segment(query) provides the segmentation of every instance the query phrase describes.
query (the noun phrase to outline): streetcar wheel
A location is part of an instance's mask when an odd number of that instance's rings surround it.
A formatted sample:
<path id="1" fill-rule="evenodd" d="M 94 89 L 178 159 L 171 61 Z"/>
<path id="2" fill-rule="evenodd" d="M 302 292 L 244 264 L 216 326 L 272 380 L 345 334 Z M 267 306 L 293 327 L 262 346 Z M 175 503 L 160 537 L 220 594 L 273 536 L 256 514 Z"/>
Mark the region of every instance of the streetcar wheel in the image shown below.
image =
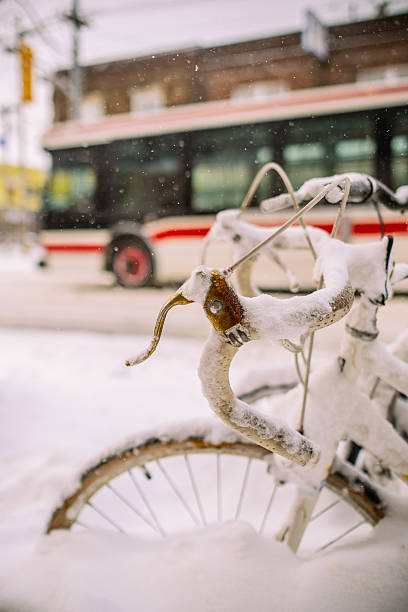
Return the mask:
<path id="1" fill-rule="evenodd" d="M 141 241 L 135 240 L 123 242 L 116 245 L 114 249 L 112 268 L 118 282 L 121 286 L 128 287 L 141 287 L 147 285 L 152 281 L 153 273 L 153 258 L 151 253 L 145 244 Z"/>

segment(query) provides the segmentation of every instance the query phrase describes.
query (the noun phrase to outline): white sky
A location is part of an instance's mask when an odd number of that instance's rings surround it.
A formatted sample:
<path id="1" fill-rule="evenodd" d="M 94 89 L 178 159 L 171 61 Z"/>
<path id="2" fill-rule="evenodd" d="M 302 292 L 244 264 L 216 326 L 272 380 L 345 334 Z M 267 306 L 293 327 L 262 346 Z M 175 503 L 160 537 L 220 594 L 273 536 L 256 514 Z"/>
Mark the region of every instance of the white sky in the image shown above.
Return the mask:
<path id="1" fill-rule="evenodd" d="M 302 29 L 305 8 L 312 8 L 323 22 L 330 24 L 374 16 L 378 0 L 269 0 L 161 0 L 78 0 L 81 14 L 89 20 L 89 27 L 81 29 L 80 58 L 82 63 L 91 63 L 192 46 L 205 46 L 262 37 Z M 61 18 L 71 7 L 71 0 L 0 0 L 0 41 L 3 47 L 13 45 L 17 18 L 21 29 L 44 23 L 41 33 L 27 37 L 35 56 L 34 102 L 25 106 L 23 113 L 23 147 L 20 157 L 25 164 L 47 166 L 48 158 L 41 151 L 41 136 L 51 121 L 51 88 L 42 79 L 57 69 L 70 66 L 72 51 L 72 26 Z M 0 107 L 16 104 L 19 95 L 18 66 L 16 55 L 3 52 L 0 56 L 0 72 L 1 76 Z M 0 148 L 1 161 L 16 163 L 19 158 L 16 142 L 17 122 L 14 111 L 8 121 L 8 126 L 0 125 L 0 136 L 6 131 L 7 145 Z M 408 0 L 391 0 L 391 10 L 398 13 L 408 9 Z"/>

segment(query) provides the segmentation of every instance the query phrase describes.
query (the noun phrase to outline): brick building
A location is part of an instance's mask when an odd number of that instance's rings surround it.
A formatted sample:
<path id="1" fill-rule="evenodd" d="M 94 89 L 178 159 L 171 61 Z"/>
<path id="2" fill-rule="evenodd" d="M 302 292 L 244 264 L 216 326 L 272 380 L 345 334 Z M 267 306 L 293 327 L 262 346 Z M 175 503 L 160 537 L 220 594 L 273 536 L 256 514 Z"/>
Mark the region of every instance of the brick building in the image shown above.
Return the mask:
<path id="1" fill-rule="evenodd" d="M 83 67 L 83 99 L 81 112 L 83 119 L 91 121 L 107 115 L 148 111 L 160 108 L 201 102 L 234 99 L 265 99 L 283 92 L 342 84 L 383 80 L 390 82 L 408 77 L 408 14 L 328 27 L 328 58 L 320 61 L 302 49 L 300 32 L 214 47 L 186 49 Z M 69 119 L 71 114 L 69 98 L 57 88 L 54 96 L 55 122 L 63 122 Z"/>

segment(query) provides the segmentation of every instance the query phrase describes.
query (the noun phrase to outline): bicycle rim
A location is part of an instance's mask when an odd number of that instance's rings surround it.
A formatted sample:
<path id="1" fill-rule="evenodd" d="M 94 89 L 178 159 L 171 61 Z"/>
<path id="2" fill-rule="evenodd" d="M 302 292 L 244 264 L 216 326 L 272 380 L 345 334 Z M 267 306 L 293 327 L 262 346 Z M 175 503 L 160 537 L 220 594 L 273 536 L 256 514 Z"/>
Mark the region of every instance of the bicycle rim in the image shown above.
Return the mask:
<path id="1" fill-rule="evenodd" d="M 123 449 L 101 460 L 82 474 L 78 486 L 54 512 L 48 524 L 47 533 L 57 529 L 107 529 L 144 537 L 161 538 L 224 521 L 241 520 L 248 522 L 259 532 L 271 536 L 275 534 L 285 514 L 289 510 L 294 493 L 293 485 L 279 486 L 268 470 L 269 452 L 258 446 L 242 441 L 213 443 L 198 435 L 178 440 L 163 440 L 151 438 L 140 444 Z M 328 547 L 358 531 L 368 531 L 385 515 L 381 497 L 371 483 L 353 467 L 337 462 L 329 477 L 301 543 L 299 554 L 310 554 Z"/>

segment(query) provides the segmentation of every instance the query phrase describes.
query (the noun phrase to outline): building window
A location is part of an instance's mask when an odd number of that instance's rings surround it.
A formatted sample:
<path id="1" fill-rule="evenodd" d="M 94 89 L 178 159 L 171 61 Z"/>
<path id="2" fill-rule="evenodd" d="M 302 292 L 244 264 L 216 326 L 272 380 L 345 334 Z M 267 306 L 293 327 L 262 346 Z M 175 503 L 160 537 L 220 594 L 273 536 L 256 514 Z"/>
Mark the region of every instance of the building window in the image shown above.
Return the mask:
<path id="1" fill-rule="evenodd" d="M 130 93 L 130 104 L 131 112 L 147 112 L 156 110 L 164 107 L 166 102 L 165 92 L 159 84 L 146 87 L 132 89 Z"/>
<path id="2" fill-rule="evenodd" d="M 377 82 L 394 83 L 403 80 L 408 79 L 408 63 L 394 65 L 382 66 L 358 70 L 356 78 L 357 82 L 366 83 L 373 83 Z"/>
<path id="3" fill-rule="evenodd" d="M 244 83 L 239 85 L 231 90 L 230 99 L 239 100 L 254 99 L 258 100 L 265 99 L 287 90 L 287 86 L 284 80 L 269 80 L 268 81 L 264 81 Z"/>
<path id="4" fill-rule="evenodd" d="M 81 120 L 89 122 L 94 121 L 100 118 L 104 115 L 104 101 L 101 93 L 97 92 L 93 92 L 84 96 L 81 102 Z"/>

